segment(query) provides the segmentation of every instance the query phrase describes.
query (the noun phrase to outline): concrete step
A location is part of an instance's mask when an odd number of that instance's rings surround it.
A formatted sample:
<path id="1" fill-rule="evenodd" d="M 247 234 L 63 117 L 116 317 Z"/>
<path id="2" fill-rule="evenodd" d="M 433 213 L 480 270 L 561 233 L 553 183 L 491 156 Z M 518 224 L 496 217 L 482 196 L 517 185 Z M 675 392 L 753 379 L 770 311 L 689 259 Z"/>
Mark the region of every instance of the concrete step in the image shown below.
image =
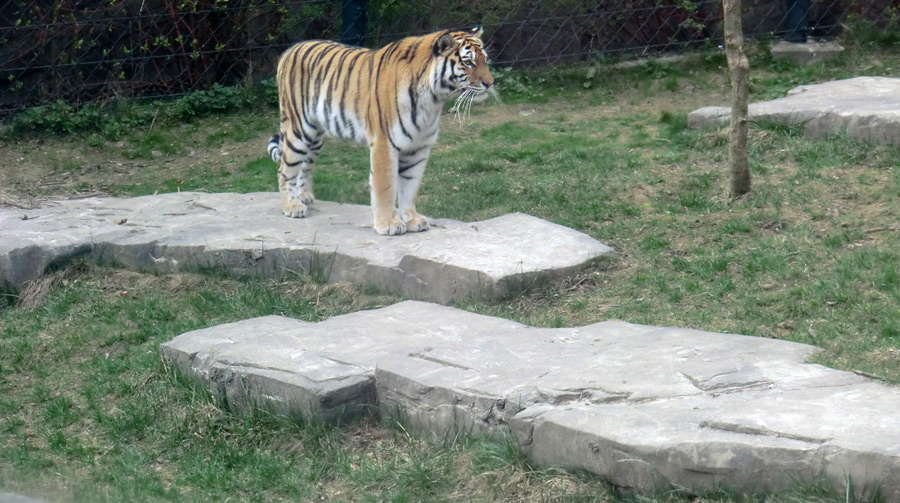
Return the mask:
<path id="1" fill-rule="evenodd" d="M 312 205 L 309 218 L 292 219 L 282 216 L 278 193 L 214 194 L 183 192 L 132 198 L 92 198 L 51 202 L 39 209 L 0 208 L 0 288 L 17 290 L 27 281 L 39 277 L 47 268 L 81 256 L 100 263 L 114 263 L 139 271 L 166 273 L 208 269 L 266 278 L 281 278 L 302 270 L 332 282 L 347 282 L 366 285 L 415 299 L 446 303 L 471 297 L 494 298 L 567 276 L 594 262 L 609 260 L 615 255 L 609 247 L 580 232 L 524 214 L 517 213 L 472 223 L 436 218 L 430 231 L 391 237 L 377 235 L 371 228 L 371 210 L 366 206 L 319 201 Z"/>
<path id="2" fill-rule="evenodd" d="M 808 345 L 737 335 L 609 322 L 574 328 L 538 328 L 429 303 L 407 301 L 380 309 L 344 315 L 314 324 L 273 315 L 186 333 L 159 347 L 164 361 L 195 379 L 234 409 L 260 406 L 282 414 L 296 414 L 331 422 L 347 421 L 376 410 L 415 431 L 442 437 L 464 431 L 491 435 L 509 433 L 535 463 L 584 469 L 598 474 L 623 487 L 649 492 L 672 484 L 696 490 L 727 487 L 742 491 L 773 491 L 795 487 L 798 480 L 812 483 L 822 477 L 842 490 L 849 481 L 858 497 L 880 489 L 885 501 L 900 501 L 900 390 L 854 374 L 804 362 L 817 348 Z"/>

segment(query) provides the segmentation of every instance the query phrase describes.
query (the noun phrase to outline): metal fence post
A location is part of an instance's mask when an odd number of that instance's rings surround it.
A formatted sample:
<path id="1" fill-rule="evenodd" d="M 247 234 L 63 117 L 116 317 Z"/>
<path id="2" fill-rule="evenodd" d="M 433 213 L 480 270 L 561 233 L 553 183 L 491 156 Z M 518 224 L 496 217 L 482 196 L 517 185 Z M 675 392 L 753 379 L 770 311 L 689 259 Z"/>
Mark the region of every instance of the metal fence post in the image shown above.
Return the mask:
<path id="1" fill-rule="evenodd" d="M 367 0 L 342 0 L 342 15 L 341 38 L 343 43 L 357 46 L 361 45 L 366 33 L 366 20 Z"/>
<path id="2" fill-rule="evenodd" d="M 785 41 L 796 43 L 806 43 L 809 23 L 810 0 L 787 0 L 786 4 L 785 23 Z"/>

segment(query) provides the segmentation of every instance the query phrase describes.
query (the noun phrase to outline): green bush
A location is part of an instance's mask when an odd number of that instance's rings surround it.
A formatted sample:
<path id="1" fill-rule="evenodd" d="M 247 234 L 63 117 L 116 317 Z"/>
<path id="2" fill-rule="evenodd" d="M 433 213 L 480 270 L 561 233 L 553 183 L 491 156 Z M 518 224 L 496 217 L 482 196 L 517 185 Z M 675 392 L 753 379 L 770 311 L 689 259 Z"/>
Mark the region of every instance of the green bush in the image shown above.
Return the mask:
<path id="1" fill-rule="evenodd" d="M 168 120 L 187 121 L 197 118 L 262 106 L 276 106 L 278 102 L 277 85 L 272 77 L 252 86 L 223 86 L 216 83 L 211 90 L 193 92 L 176 99 L 150 103 L 128 100 L 103 104 L 90 104 L 78 107 L 59 101 L 49 105 L 31 108 L 15 116 L 7 127 L 0 129 L 0 138 L 16 138 L 25 134 L 54 135 L 85 135 L 91 144 L 99 144 L 101 139 L 118 140 L 125 131 L 141 126 Z"/>
<path id="2" fill-rule="evenodd" d="M 247 93 L 239 87 L 226 87 L 215 83 L 211 90 L 192 92 L 176 100 L 172 108 L 172 115 L 179 120 L 188 120 L 195 117 L 208 115 L 214 113 L 228 112 L 242 108 L 247 105 Z"/>

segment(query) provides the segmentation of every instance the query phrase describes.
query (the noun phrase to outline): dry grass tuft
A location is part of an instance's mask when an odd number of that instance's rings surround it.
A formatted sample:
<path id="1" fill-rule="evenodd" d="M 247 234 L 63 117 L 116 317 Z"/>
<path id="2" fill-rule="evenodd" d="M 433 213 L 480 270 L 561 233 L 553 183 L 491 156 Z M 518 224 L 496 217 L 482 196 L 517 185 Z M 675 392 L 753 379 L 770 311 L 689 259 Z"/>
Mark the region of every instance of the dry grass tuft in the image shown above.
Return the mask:
<path id="1" fill-rule="evenodd" d="M 28 312 L 32 312 L 43 304 L 47 298 L 52 288 L 63 280 L 64 272 L 56 272 L 25 282 L 18 295 L 15 305 L 20 308 Z"/>

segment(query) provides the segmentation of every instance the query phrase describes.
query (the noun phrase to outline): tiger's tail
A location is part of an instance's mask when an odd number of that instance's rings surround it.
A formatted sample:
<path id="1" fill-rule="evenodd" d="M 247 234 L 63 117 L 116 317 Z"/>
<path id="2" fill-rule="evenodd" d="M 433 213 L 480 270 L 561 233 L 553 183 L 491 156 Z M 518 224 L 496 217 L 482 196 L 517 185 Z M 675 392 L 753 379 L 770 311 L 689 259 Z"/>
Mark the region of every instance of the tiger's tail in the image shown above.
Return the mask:
<path id="1" fill-rule="evenodd" d="M 282 132 L 272 136 L 269 142 L 267 147 L 268 153 L 270 157 L 274 162 L 279 163 L 281 159 L 282 153 L 282 149 L 281 144 L 283 136 Z"/>

